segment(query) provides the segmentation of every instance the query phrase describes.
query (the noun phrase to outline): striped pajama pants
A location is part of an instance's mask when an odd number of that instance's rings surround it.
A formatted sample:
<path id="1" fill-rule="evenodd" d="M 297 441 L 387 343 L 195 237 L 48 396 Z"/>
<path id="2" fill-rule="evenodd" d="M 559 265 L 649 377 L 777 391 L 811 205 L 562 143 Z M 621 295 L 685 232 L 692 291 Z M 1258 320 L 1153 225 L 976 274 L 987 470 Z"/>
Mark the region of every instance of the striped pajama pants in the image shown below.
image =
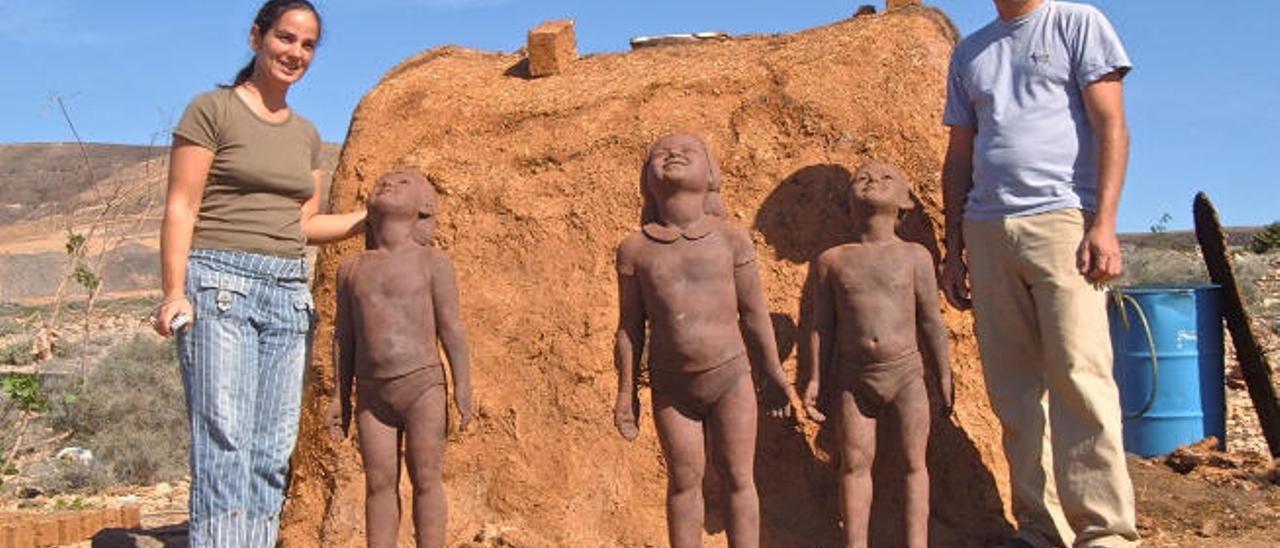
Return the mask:
<path id="1" fill-rule="evenodd" d="M 312 332 L 314 308 L 308 287 L 305 260 L 233 251 L 197 249 L 190 253 L 185 291 L 195 310 L 195 321 L 177 339 L 191 433 L 190 460 L 191 483 L 189 537 L 190 547 L 270 547 L 276 544 L 278 521 L 287 486 L 289 460 L 297 438 L 303 374 Z"/>

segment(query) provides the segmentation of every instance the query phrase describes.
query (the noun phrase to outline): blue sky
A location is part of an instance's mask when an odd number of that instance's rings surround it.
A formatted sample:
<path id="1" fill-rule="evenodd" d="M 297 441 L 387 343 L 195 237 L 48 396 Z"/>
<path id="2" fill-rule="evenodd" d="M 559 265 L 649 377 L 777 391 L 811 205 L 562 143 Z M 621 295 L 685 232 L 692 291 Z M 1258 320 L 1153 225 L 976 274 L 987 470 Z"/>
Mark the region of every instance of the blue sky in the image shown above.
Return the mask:
<path id="1" fill-rule="evenodd" d="M 1191 227 L 1190 201 L 1197 189 L 1209 192 L 1227 225 L 1259 225 L 1280 219 L 1280 105 L 1280 2 L 1269 0 L 1094 0 L 1118 29 L 1137 68 L 1126 81 L 1133 150 L 1120 221 L 1122 231 L 1144 231 L 1168 212 L 1171 230 Z M 82 137 L 87 141 L 143 144 L 168 142 L 167 130 L 192 96 L 228 79 L 248 59 L 247 34 L 257 0 L 184 1 L 0 0 L 0 143 L 65 141 L 73 139 L 49 97 L 62 95 Z M 356 103 L 390 67 L 412 54 L 446 43 L 507 52 L 522 47 L 526 31 L 543 19 L 575 18 L 580 49 L 584 52 L 625 51 L 630 36 L 721 29 L 735 34 L 787 32 L 824 24 L 848 16 L 860 2 L 748 0 L 729 1 L 395 0 L 318 0 L 326 24 L 324 42 L 306 79 L 290 93 L 291 104 L 317 124 L 325 141 L 341 141 Z M 986 0 L 936 0 L 929 3 L 945 10 L 965 34 L 994 18 L 994 6 Z"/>

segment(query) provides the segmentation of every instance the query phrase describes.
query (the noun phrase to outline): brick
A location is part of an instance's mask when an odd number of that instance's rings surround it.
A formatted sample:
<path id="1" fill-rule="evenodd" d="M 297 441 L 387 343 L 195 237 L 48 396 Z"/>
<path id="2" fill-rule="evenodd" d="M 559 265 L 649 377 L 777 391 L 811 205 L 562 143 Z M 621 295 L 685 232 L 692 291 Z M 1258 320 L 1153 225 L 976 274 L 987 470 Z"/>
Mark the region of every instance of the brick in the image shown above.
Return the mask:
<path id="1" fill-rule="evenodd" d="M 54 516 L 36 518 L 32 523 L 34 531 L 34 546 L 45 547 L 56 546 L 60 544 L 58 519 Z"/>
<path id="2" fill-rule="evenodd" d="M 911 6 L 920 6 L 923 2 L 920 0 L 886 0 L 886 11 L 890 11 Z"/>
<path id="3" fill-rule="evenodd" d="M 78 512 L 81 520 L 81 534 L 82 538 L 91 538 L 99 532 L 102 527 L 101 518 L 97 509 Z"/>
<path id="4" fill-rule="evenodd" d="M 57 518 L 59 533 L 59 542 L 65 544 L 77 542 L 85 538 L 82 534 L 81 521 L 78 515 L 74 514 L 60 514 Z"/>
<path id="5" fill-rule="evenodd" d="M 574 21 L 567 19 L 544 22 L 529 31 L 526 48 L 529 62 L 529 74 L 534 77 L 543 77 L 561 73 L 578 58 Z"/>
<path id="6" fill-rule="evenodd" d="M 141 528 L 141 510 L 139 506 L 135 504 L 128 504 L 123 506 L 119 509 L 120 513 L 120 527 L 127 529 L 137 529 Z"/>
<path id="7" fill-rule="evenodd" d="M 32 524 L 28 518 L 24 520 L 16 520 L 5 525 L 0 525 L 0 548 L 31 548 L 35 546 L 34 541 L 34 533 Z"/>

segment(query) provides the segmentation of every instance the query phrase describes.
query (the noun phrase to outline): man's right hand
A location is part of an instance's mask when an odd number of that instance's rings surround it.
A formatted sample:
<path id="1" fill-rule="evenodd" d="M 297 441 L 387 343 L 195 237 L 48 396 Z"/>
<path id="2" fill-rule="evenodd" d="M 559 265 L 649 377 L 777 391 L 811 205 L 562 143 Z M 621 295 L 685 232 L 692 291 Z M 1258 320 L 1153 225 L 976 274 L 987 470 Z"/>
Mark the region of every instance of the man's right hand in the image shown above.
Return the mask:
<path id="1" fill-rule="evenodd" d="M 948 302 L 958 310 L 969 310 L 972 306 L 972 301 L 967 264 L 961 253 L 957 252 L 948 254 L 944 260 L 941 283 L 944 294 Z"/>

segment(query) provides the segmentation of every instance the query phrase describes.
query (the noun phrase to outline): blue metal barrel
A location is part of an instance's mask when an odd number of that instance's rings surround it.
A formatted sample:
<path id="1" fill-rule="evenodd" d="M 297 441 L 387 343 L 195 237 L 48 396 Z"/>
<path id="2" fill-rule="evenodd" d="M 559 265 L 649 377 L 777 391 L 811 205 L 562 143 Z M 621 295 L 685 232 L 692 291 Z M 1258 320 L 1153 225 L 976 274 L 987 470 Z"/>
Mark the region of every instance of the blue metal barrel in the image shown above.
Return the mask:
<path id="1" fill-rule="evenodd" d="M 1223 450 L 1225 442 L 1225 418 L 1223 332 L 1219 286 L 1208 284 L 1141 286 L 1114 289 L 1109 308 L 1110 329 L 1114 354 L 1114 376 L 1118 384 L 1124 413 L 1123 441 L 1126 451 L 1146 457 L 1168 454 L 1177 447 L 1216 435 Z M 1152 359 L 1153 345 L 1156 360 Z"/>

